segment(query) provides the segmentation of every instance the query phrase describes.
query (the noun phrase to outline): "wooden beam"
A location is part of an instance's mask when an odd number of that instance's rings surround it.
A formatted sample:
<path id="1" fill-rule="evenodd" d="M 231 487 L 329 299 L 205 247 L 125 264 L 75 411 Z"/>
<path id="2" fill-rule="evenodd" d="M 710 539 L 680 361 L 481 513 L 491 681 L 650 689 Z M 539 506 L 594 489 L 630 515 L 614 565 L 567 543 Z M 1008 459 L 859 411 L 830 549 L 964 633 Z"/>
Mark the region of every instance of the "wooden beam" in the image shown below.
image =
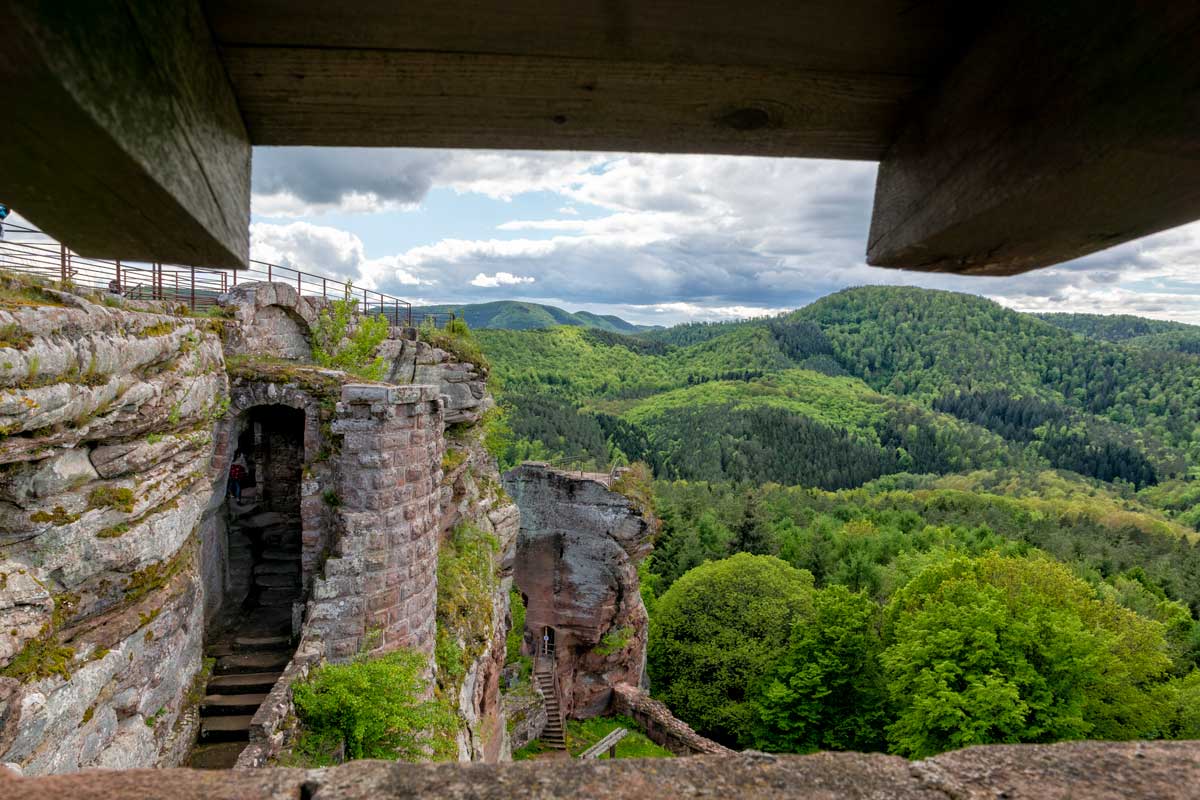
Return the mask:
<path id="1" fill-rule="evenodd" d="M 610 758 L 615 758 L 616 747 L 619 742 L 629 734 L 629 730 L 622 727 L 618 727 L 613 730 L 580 755 L 578 759 L 598 759 L 606 752 L 610 752 Z"/>
<path id="2" fill-rule="evenodd" d="M 441 0 L 435 3 L 386 0 L 207 0 L 206 7 L 255 145 L 414 146 L 651 151 L 879 159 L 892 140 L 903 104 L 937 71 L 978 17 L 977 4 L 944 0 L 812 0 L 801 3 L 747 0 L 733 13 L 726 0 L 508 0 Z"/>
<path id="3" fill-rule="evenodd" d="M 857 74 L 886 74 L 912 77 L 933 74 L 960 40 L 954 37 L 977 24 L 981 4 L 949 0 L 811 0 L 800 2 L 744 0 L 732 8 L 727 0 L 444 0 L 340 0 L 205 0 L 206 13 L 219 44 L 229 46 L 391 50 L 431 53 L 486 54 L 671 64 L 759 66 Z"/>
<path id="4" fill-rule="evenodd" d="M 851 159 L 879 159 L 888 143 L 903 101 L 915 88 L 913 79 L 893 76 L 848 76 L 756 67 L 672 65 L 536 57 L 413 53 L 396 51 L 226 47 L 225 58 L 254 143 L 269 145 L 397 146 L 609 150 L 785 155 Z"/>
<path id="5" fill-rule="evenodd" d="M 938 86 L 916 105 L 879 169 L 867 262 L 880 266 L 991 275 L 1012 274 L 1062 261 L 1200 218 L 1200 4 L 1123 0 L 1105 2 L 1019 0 L 1010 4 Z"/>
<path id="6" fill-rule="evenodd" d="M 250 143 L 198 0 L 163 3 L 158 0 L 90 0 L 78 3 L 53 0 L 0 0 L 0 106 L 6 109 L 0 170 L 0 192 L 5 202 L 84 256 L 216 266 L 243 266 L 248 256 Z"/>

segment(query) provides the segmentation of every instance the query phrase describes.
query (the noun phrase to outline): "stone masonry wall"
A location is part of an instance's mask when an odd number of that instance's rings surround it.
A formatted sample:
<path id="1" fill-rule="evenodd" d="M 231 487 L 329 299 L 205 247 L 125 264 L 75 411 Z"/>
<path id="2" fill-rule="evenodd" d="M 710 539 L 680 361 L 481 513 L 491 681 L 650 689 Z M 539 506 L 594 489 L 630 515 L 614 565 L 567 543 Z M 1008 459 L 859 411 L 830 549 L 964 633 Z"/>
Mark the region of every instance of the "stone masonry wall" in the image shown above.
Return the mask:
<path id="1" fill-rule="evenodd" d="M 679 756 L 706 755 L 727 755 L 735 752 L 720 744 L 699 735 L 688 725 L 674 716 L 666 705 L 652 698 L 647 691 L 625 684 L 618 684 L 613 687 L 612 702 L 609 710 L 615 714 L 627 716 L 640 725 L 652 741 Z"/>
<path id="2" fill-rule="evenodd" d="M 200 522 L 213 494 L 211 420 L 224 412 L 227 386 L 219 340 L 205 322 L 101 303 L 47 289 L 24 289 L 0 277 L 0 289 L 26 292 L 25 305 L 0 307 L 0 328 L 16 332 L 0 350 L 0 762 L 14 763 L 30 775 L 94 766 L 126 767 L 176 764 L 192 734 L 188 692 L 200 664 L 206 588 L 199 579 Z"/>
<path id="3" fill-rule="evenodd" d="M 312 634 L 324 642 L 326 658 L 343 659 L 353 656 L 367 641 L 368 633 L 379 634 L 373 645 L 380 653 L 404 646 L 431 654 L 434 647 L 439 485 L 443 450 L 441 405 L 435 386 L 345 385 L 331 431 L 341 437 L 336 492 L 340 504 L 333 550 L 324 565 L 324 576 L 315 580 L 306 623 Z"/>

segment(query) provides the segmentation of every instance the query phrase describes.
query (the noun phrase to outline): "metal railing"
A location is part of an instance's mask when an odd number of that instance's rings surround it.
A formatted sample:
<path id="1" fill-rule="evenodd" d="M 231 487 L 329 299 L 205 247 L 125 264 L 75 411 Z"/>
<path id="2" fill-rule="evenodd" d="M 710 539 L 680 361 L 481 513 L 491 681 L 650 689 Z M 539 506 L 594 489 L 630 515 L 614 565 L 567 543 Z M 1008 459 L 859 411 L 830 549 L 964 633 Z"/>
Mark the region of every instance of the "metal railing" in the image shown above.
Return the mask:
<path id="1" fill-rule="evenodd" d="M 136 300 L 153 300 L 186 306 L 189 310 L 202 312 L 215 306 L 217 297 L 241 284 L 258 281 L 274 281 L 294 286 L 300 295 L 320 297 L 332 300 L 354 299 L 360 312 L 373 316 L 384 315 L 392 325 L 409 326 L 413 324 L 411 303 L 366 287 L 353 287 L 345 281 L 253 259 L 246 270 L 233 270 L 86 258 L 78 255 L 39 230 L 6 224 L 0 246 L 0 269 L 25 273 L 66 284 L 117 294 Z"/>

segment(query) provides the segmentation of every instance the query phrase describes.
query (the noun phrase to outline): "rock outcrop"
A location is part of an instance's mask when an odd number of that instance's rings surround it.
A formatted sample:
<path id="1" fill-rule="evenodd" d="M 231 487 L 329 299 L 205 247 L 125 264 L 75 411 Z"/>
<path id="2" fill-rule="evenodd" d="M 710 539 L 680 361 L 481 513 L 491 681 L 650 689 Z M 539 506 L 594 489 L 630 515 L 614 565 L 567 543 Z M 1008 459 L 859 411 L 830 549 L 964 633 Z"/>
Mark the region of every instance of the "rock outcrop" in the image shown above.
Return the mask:
<path id="1" fill-rule="evenodd" d="M 585 718 L 603 713 L 609 707 L 612 686 L 618 683 L 641 684 L 644 670 L 647 617 L 639 592 L 637 564 L 649 553 L 657 524 L 623 495 L 609 489 L 609 476 L 561 472 L 544 465 L 528 463 L 504 474 L 504 486 L 521 510 L 521 526 L 515 566 L 515 580 L 526 602 L 526 651 L 534 653 L 545 634 L 552 637 L 563 711 L 568 717 Z"/>
<path id="2" fill-rule="evenodd" d="M 220 341 L 207 322 L 102 305 L 66 293 L 6 282 L 5 291 L 21 297 L 23 302 L 0 306 L 0 329 L 8 332 L 0 349 L 0 638 L 0 759 L 33 773 L 64 771 L 86 766 L 127 767 L 177 764 L 192 737 L 189 688 L 200 669 L 205 600 L 199 567 L 199 523 L 213 495 L 211 420 L 225 412 L 227 396 Z"/>
<path id="3" fill-rule="evenodd" d="M 535 760 L 501 765 L 401 764 L 363 760 L 323 770 L 273 769 L 246 771 L 140 770 L 26 778 L 6 776 L 0 768 L 0 795 L 9 800 L 40 800 L 49 796 L 84 800 L 134 797 L 146 800 L 205 800 L 216 797 L 292 800 L 296 798 L 352 800 L 385 797 L 476 798 L 538 800 L 567 797 L 644 799 L 678 797 L 751 800 L 799 797 L 814 800 L 948 800 L 1070 800 L 1077 797 L 1092 800 L 1191 800 L 1200 781 L 1200 745 L 1194 742 L 1075 742 L 1050 745 L 1014 745 L 974 747 L 915 762 L 880 754 L 825 753 L 803 756 L 744 755 L 642 760 Z"/>
<path id="4" fill-rule="evenodd" d="M 459 361 L 451 354 L 417 339 L 413 329 L 397 329 L 397 334 L 383 344 L 380 353 L 390 364 L 386 380 L 399 384 L 417 384 L 438 386 L 444 405 L 446 423 L 450 425 L 477 422 L 486 411 L 495 404 L 487 390 L 485 377 L 474 364 Z"/>

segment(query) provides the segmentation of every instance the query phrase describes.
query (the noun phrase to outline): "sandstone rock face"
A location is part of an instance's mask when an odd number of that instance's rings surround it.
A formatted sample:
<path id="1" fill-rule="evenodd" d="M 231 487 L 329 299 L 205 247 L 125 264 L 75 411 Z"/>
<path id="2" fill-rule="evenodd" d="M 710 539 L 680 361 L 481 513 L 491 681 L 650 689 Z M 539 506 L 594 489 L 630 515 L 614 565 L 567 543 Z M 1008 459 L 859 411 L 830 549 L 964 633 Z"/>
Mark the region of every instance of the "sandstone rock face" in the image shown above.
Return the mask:
<path id="1" fill-rule="evenodd" d="M 220 341 L 202 321 L 99 305 L 69 294 L 46 292 L 57 303 L 0 310 L 0 327 L 14 325 L 29 336 L 20 348 L 0 348 L 0 580 L 0 760 L 17 764 L 29 775 L 90 766 L 127 767 L 176 763 L 179 740 L 191 737 L 186 694 L 201 663 L 204 591 L 198 577 L 199 521 L 213 494 L 211 422 L 228 404 Z"/>
<path id="2" fill-rule="evenodd" d="M 410 383 L 437 386 L 444 402 L 446 424 L 477 421 L 483 413 L 493 406 L 494 402 L 486 387 L 486 379 L 472 364 L 459 362 L 446 352 L 415 339 L 415 332 L 393 329 L 394 334 L 381 348 L 380 354 L 390 363 L 387 381 L 400 384 Z"/>
<path id="3" fill-rule="evenodd" d="M 800 756 L 743 755 L 641 760 L 539 760 L 500 765 L 402 764 L 362 760 L 324 770 L 272 769 L 246 771 L 144 770 L 23 778 L 0 772 L 0 796 L 17 800 L 68 797 L 78 800 L 132 797 L 148 800 L 206 800 L 217 797 L 293 800 L 297 798 L 355 800 L 384 797 L 418 797 L 544 800 L 550 798 L 657 798 L 679 797 L 751 800 L 799 797 L 814 800 L 998 800 L 1072 800 L 1191 800 L 1200 781 L 1200 742 L 1077 742 L 1052 745 L 1018 745 L 974 747 L 914 763 L 882 754 L 828 753 Z"/>
<path id="4" fill-rule="evenodd" d="M 511 747 L 500 691 L 500 678 L 506 659 L 506 640 L 510 623 L 509 596 L 512 583 L 512 566 L 519 526 L 519 511 L 502 490 L 495 461 L 481 445 L 481 431 L 471 430 L 448 444 L 456 464 L 443 477 L 441 484 L 441 523 L 443 542 L 459 524 L 468 524 L 493 537 L 497 545 L 494 560 L 495 583 L 486 607 L 479 609 L 478 625 L 470 631 L 446 631 L 462 648 L 470 645 L 466 638 L 481 634 L 483 642 L 479 655 L 471 661 L 457 689 L 458 713 L 465 724 L 459 735 L 459 759 L 494 762 L 511 758 Z"/>
<path id="5" fill-rule="evenodd" d="M 521 510 L 521 529 L 516 553 L 515 580 L 527 602 L 526 635 L 528 652 L 534 652 L 547 627 L 553 630 L 555 657 L 564 714 L 583 719 L 603 713 L 609 706 L 612 686 L 618 683 L 640 684 L 643 678 L 647 617 L 639 592 L 637 563 L 649 553 L 656 522 L 643 516 L 625 497 L 608 489 L 603 476 L 582 477 L 527 463 L 505 474 L 503 484 Z"/>

